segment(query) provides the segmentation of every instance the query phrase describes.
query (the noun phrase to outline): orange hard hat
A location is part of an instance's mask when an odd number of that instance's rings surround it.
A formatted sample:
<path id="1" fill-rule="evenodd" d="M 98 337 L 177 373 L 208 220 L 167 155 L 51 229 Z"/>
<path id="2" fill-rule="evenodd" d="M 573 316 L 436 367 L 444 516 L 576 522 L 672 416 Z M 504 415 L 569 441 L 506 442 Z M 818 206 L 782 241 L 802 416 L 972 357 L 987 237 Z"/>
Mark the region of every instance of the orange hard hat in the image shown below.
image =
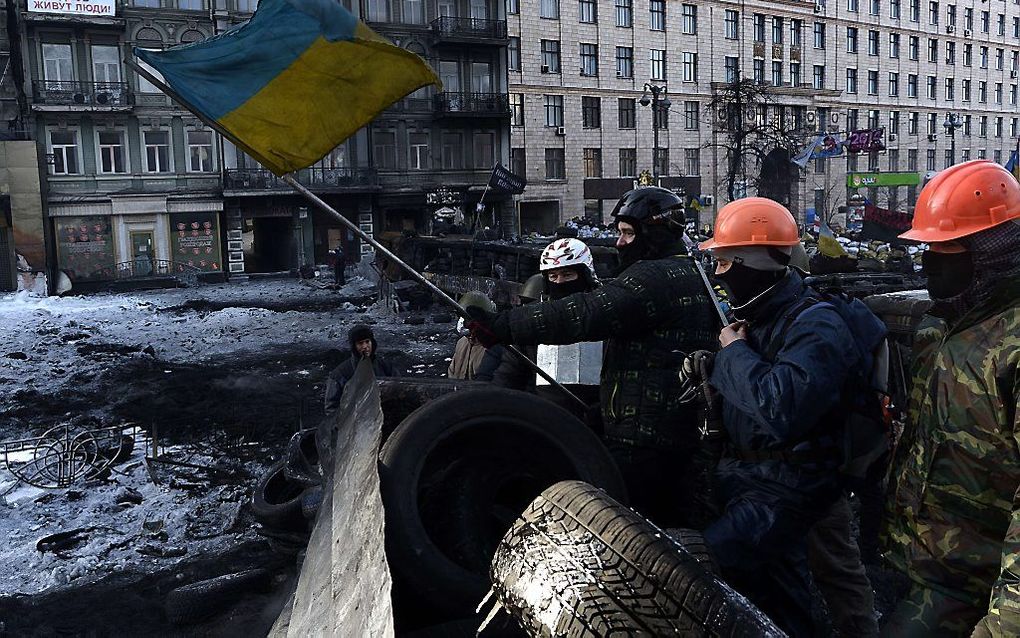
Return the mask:
<path id="1" fill-rule="evenodd" d="M 904 239 L 925 242 L 939 242 L 950 241 L 985 230 L 1012 219 L 1020 218 L 1020 184 L 1014 176 L 1002 166 L 990 160 L 979 159 L 958 164 L 940 172 L 923 188 L 917 201 L 910 230 L 899 236 Z"/>
<path id="2" fill-rule="evenodd" d="M 700 244 L 699 248 L 706 250 L 728 247 L 749 246 L 793 246 L 799 243 L 800 238 L 797 223 L 787 208 L 773 200 L 761 197 L 751 197 L 732 201 L 721 208 L 716 220 L 714 237 Z"/>

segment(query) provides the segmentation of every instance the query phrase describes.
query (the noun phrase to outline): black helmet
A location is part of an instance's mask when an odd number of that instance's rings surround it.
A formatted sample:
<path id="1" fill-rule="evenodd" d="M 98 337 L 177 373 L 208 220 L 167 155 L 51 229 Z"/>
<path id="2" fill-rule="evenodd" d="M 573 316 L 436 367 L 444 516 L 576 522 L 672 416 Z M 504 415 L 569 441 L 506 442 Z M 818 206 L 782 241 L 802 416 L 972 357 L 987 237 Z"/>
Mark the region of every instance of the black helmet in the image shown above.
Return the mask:
<path id="1" fill-rule="evenodd" d="M 645 227 L 662 225 L 670 227 L 680 234 L 685 226 L 684 200 L 672 191 L 662 188 L 652 186 L 636 188 L 625 193 L 620 199 L 612 212 L 612 216 L 616 222 L 631 220 L 635 227 L 641 226 Z"/>

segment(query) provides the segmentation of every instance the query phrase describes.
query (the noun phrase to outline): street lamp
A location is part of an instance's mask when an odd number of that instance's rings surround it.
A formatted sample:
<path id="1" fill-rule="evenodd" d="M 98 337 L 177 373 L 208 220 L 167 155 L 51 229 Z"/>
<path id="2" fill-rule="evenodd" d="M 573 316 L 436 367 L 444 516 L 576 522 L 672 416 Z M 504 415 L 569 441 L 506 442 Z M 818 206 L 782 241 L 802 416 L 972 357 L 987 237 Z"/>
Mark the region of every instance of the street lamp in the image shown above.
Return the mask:
<path id="1" fill-rule="evenodd" d="M 948 113 L 946 119 L 943 123 L 943 126 L 946 130 L 947 134 L 950 138 L 951 143 L 950 164 L 951 165 L 955 164 L 956 160 L 955 151 L 955 131 L 963 126 L 961 119 L 958 113 Z"/>
<path id="2" fill-rule="evenodd" d="M 656 185 L 658 176 L 659 126 L 659 119 L 660 109 L 668 111 L 672 104 L 668 97 L 666 97 L 667 87 L 645 83 L 643 94 L 639 101 L 640 104 L 645 107 L 651 106 L 653 118 L 652 122 L 653 134 L 653 176 L 656 180 Z M 647 96 L 651 92 L 651 99 Z"/>

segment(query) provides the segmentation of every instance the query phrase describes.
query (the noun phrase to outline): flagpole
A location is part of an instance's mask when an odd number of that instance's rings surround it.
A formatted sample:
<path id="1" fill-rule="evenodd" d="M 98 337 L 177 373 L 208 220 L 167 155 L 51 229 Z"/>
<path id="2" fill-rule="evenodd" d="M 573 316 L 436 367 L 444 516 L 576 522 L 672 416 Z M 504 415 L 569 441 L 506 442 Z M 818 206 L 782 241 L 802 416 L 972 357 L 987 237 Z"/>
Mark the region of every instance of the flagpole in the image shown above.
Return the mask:
<path id="1" fill-rule="evenodd" d="M 435 295 L 464 319 L 474 320 L 460 304 L 381 244 L 362 230 L 358 225 L 345 217 L 297 181 L 289 172 L 280 178 L 322 210 L 334 218 L 388 259 L 397 265 L 416 281 Z M 130 58 L 125 58 L 124 62 L 174 100 L 178 102 L 207 125 L 258 159 L 259 154 L 220 126 L 217 122 L 206 117 L 161 80 Z M 524 364 L 575 403 L 580 409 L 587 411 L 588 405 L 556 380 L 513 345 L 505 343 L 504 347 L 520 360 Z"/>

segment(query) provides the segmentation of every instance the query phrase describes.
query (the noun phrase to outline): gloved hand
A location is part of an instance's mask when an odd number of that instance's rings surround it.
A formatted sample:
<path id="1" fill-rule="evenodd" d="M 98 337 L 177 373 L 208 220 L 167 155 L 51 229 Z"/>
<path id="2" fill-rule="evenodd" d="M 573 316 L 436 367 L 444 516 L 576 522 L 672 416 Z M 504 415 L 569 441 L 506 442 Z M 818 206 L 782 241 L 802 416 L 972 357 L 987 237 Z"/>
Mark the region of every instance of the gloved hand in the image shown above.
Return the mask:
<path id="1" fill-rule="evenodd" d="M 486 348 L 492 347 L 500 342 L 499 338 L 491 331 L 490 326 L 496 315 L 478 306 L 468 305 L 464 307 L 471 319 L 466 324 L 474 338 Z"/>
<path id="2" fill-rule="evenodd" d="M 703 382 L 708 379 L 703 378 L 703 373 L 710 372 L 715 353 L 705 350 L 698 350 L 686 356 L 678 373 L 682 390 L 681 402 L 685 403 L 697 399 L 701 394 L 700 389 Z"/>

